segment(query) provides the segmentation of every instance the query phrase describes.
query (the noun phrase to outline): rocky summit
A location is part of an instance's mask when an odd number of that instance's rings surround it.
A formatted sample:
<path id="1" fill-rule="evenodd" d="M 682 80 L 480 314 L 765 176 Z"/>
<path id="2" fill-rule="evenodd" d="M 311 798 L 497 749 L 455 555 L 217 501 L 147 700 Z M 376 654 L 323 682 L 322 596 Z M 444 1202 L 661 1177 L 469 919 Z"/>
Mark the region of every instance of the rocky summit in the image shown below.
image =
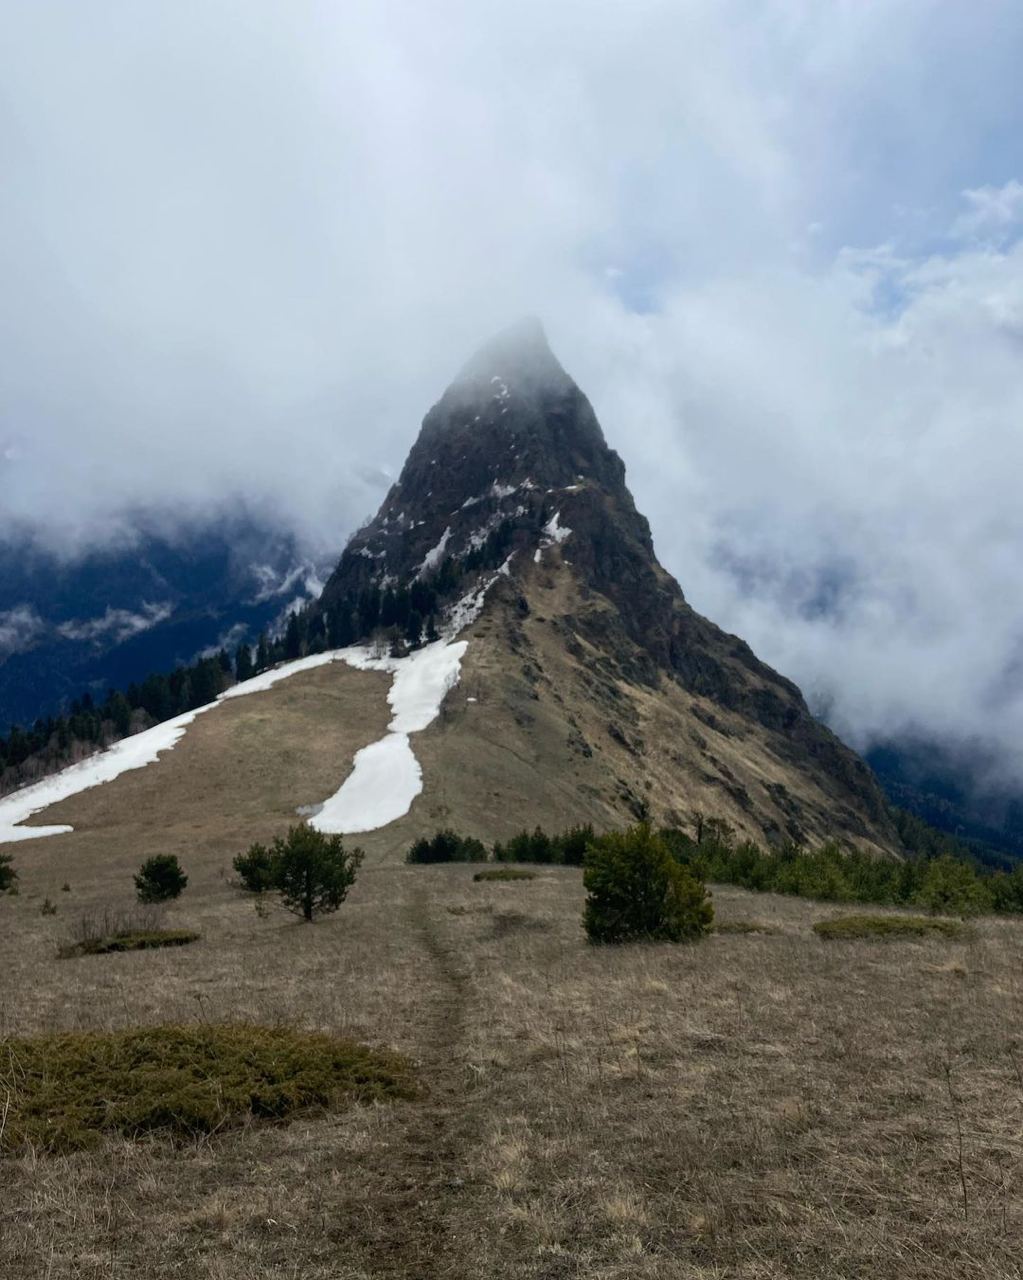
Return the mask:
<path id="1" fill-rule="evenodd" d="M 577 820 L 609 825 L 641 817 L 690 825 L 694 811 L 725 818 L 744 834 L 768 841 L 838 839 L 884 851 L 899 848 L 882 795 L 866 765 L 810 714 L 798 687 L 757 659 L 747 644 L 697 614 L 656 558 L 648 522 L 636 509 L 619 455 L 608 447 L 590 402 L 555 358 L 538 321 L 528 320 L 503 333 L 474 354 L 427 416 L 399 477 L 375 517 L 352 538 L 323 593 L 320 608 L 331 630 L 346 637 L 416 608 L 428 627 L 442 626 L 455 600 L 485 602 L 469 628 L 460 684 L 447 696 L 441 717 L 416 743 L 424 774 L 424 791 L 394 832 L 394 839 L 444 822 L 489 839 L 535 821 L 557 828 Z"/>

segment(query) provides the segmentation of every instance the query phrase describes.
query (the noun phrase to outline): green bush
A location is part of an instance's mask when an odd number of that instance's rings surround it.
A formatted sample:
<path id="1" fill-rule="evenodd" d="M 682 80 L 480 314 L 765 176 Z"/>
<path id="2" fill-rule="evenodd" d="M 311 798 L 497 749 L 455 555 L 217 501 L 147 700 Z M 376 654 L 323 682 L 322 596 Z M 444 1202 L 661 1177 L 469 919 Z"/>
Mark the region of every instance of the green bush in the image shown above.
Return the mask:
<path id="1" fill-rule="evenodd" d="M 538 826 L 531 832 L 525 830 L 510 838 L 505 844 L 496 844 L 494 848 L 495 860 L 501 862 L 520 862 L 542 864 L 552 864 L 560 862 L 560 852 L 556 842 Z"/>
<path id="2" fill-rule="evenodd" d="M 962 924 L 955 921 L 937 919 L 933 917 L 884 915 L 880 916 L 854 915 L 816 922 L 813 927 L 815 933 L 825 940 L 836 940 L 872 938 L 920 937 L 937 934 L 952 938 L 964 937 L 967 932 Z"/>
<path id="3" fill-rule="evenodd" d="M 0 892 L 5 892 L 13 888 L 17 877 L 17 873 L 12 864 L 12 859 L 10 855 L 0 853 Z"/>
<path id="4" fill-rule="evenodd" d="M 713 908 L 708 899 L 705 885 L 673 858 L 666 843 L 644 823 L 624 831 L 606 834 L 590 844 L 586 857 L 583 882 L 588 894 L 584 910 L 584 926 L 591 942 L 616 943 L 635 940 L 684 941 L 697 939 L 708 931 L 713 920 Z"/>
<path id="5" fill-rule="evenodd" d="M 238 874 L 241 887 L 250 892 L 263 893 L 274 888 L 274 870 L 272 852 L 264 845 L 255 842 L 247 851 L 236 856 L 233 861 L 233 868 Z"/>
<path id="6" fill-rule="evenodd" d="M 533 881 L 536 877 L 534 872 L 512 867 L 498 867 L 478 872 L 473 875 L 474 882 L 484 882 L 495 881 L 499 882 L 518 881 Z"/>
<path id="7" fill-rule="evenodd" d="M 596 837 L 592 825 L 581 825 L 569 829 L 559 834 L 548 834 L 539 825 L 531 831 L 524 830 L 513 836 L 507 842 L 494 845 L 494 861 L 506 863 L 531 863 L 545 865 L 564 865 L 583 866 L 586 850 Z"/>
<path id="8" fill-rule="evenodd" d="M 560 851 L 559 861 L 565 865 L 576 866 L 584 866 L 586 851 L 596 838 L 593 826 L 588 824 L 573 827 L 553 838 Z"/>
<path id="9" fill-rule="evenodd" d="M 992 909 L 992 897 L 986 886 L 978 877 L 971 866 L 946 854 L 928 862 L 923 882 L 914 899 L 916 905 L 924 907 L 934 914 L 967 916 L 979 914 Z"/>
<path id="10" fill-rule="evenodd" d="M 994 911 L 1002 913 L 1023 913 L 1023 861 L 1010 872 L 995 872 L 987 882 Z"/>
<path id="11" fill-rule="evenodd" d="M 4 1041 L 0 1062 L 0 1096 L 6 1097 L 4 1126 L 0 1127 L 0 1154 L 24 1151 L 65 1152 L 92 1147 L 111 1134 L 131 1138 L 151 1132 L 184 1141 L 257 1121 L 281 1121 L 306 1112 L 340 1109 L 352 1103 L 387 1101 L 415 1096 L 408 1062 L 401 1057 L 329 1035 L 242 1024 L 160 1027 L 101 1032 L 76 1032 Z"/>
<path id="12" fill-rule="evenodd" d="M 277 837 L 271 846 L 270 856 L 273 873 L 272 888 L 278 892 L 285 907 L 308 922 L 313 922 L 317 915 L 337 911 L 353 883 L 364 856 L 361 849 L 346 850 L 341 836 L 322 833 L 305 824 L 288 829 L 287 837 Z"/>
<path id="13" fill-rule="evenodd" d="M 138 899 L 142 904 L 156 904 L 177 898 L 188 884 L 188 877 L 183 871 L 175 855 L 156 855 L 143 863 L 138 874 L 134 878 Z"/>
<path id="14" fill-rule="evenodd" d="M 412 864 L 428 864 L 448 862 L 487 862 L 487 851 L 485 846 L 476 838 L 461 836 L 449 829 L 439 830 L 432 838 L 422 837 L 416 840 L 406 854 L 406 862 Z"/>

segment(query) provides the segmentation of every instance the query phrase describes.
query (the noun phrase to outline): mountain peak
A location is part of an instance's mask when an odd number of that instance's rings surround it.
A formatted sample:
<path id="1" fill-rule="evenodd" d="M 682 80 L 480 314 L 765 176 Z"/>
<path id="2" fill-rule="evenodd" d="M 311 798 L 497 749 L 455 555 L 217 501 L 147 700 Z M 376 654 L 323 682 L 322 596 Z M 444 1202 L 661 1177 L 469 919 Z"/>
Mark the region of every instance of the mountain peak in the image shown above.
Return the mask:
<path id="1" fill-rule="evenodd" d="M 609 448 L 587 397 L 558 362 L 537 319 L 526 319 L 499 333 L 475 353 L 427 416 L 402 470 L 376 516 L 353 536 L 320 599 L 330 635 L 370 634 L 378 622 L 399 636 L 409 617 L 449 624 L 466 601 L 486 602 L 469 665 L 516 750 L 491 759 L 486 735 L 443 771 L 449 779 L 475 777 L 464 802 L 473 810 L 508 791 L 501 771 L 522 760 L 534 810 L 543 813 L 540 797 L 573 818 L 607 822 L 608 814 L 663 817 L 692 806 L 727 816 L 741 832 L 776 840 L 836 834 L 883 849 L 896 843 L 880 795 L 866 767 L 811 717 L 796 686 L 763 665 L 737 637 L 725 635 L 688 605 L 678 585 L 657 562 L 648 524 L 634 506 L 620 457 Z"/>
<path id="2" fill-rule="evenodd" d="M 536 316 L 523 318 L 500 332 L 480 347 L 463 367 L 455 381 L 457 384 L 515 380 L 531 385 L 548 385 L 563 386 L 572 382 L 552 352 L 542 324 Z"/>

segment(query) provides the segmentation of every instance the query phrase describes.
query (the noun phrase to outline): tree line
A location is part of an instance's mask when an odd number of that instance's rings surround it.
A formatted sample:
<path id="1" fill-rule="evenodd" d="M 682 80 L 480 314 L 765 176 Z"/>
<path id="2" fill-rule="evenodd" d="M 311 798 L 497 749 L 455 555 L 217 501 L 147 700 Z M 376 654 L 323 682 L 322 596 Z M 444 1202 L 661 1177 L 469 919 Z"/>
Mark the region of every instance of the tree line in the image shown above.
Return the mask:
<path id="1" fill-rule="evenodd" d="M 676 861 L 687 868 L 698 881 L 733 884 L 754 892 L 771 892 L 827 901 L 922 907 L 933 912 L 964 915 L 990 913 L 1023 914 L 1023 862 L 1010 871 L 993 869 L 955 852 L 941 832 L 933 833 L 933 838 L 918 830 L 918 818 L 909 825 L 916 834 L 916 846 L 905 860 L 879 858 L 830 841 L 813 848 L 791 842 L 766 851 L 750 840 L 739 840 L 729 822 L 696 813 L 691 831 L 671 826 L 654 832 Z M 488 850 L 479 840 L 447 830 L 417 840 L 406 853 L 407 863 L 462 861 L 584 866 L 601 839 L 588 824 L 551 834 L 538 827 L 518 833 Z"/>

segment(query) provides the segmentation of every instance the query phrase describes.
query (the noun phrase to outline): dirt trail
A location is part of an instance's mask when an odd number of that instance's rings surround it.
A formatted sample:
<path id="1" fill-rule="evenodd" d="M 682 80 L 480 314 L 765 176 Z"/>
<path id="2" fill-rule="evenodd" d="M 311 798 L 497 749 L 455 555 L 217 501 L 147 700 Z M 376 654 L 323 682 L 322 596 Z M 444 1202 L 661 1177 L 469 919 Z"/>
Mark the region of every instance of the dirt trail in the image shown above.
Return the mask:
<path id="1" fill-rule="evenodd" d="M 419 1060 L 424 1096 L 405 1111 L 400 1148 L 387 1151 L 385 1176 L 392 1184 L 382 1192 L 388 1199 L 389 1236 L 371 1243 L 369 1273 L 375 1276 L 469 1280 L 464 1235 L 458 1224 L 474 1218 L 467 1202 L 474 1194 L 468 1178 L 466 1155 L 478 1141 L 478 1120 L 462 1055 L 470 982 L 464 963 L 443 935 L 441 903 L 429 896 L 424 886 L 416 886 L 406 906 L 406 918 L 421 942 L 425 964 L 433 970 L 433 981 L 423 985 L 435 991 Z"/>

